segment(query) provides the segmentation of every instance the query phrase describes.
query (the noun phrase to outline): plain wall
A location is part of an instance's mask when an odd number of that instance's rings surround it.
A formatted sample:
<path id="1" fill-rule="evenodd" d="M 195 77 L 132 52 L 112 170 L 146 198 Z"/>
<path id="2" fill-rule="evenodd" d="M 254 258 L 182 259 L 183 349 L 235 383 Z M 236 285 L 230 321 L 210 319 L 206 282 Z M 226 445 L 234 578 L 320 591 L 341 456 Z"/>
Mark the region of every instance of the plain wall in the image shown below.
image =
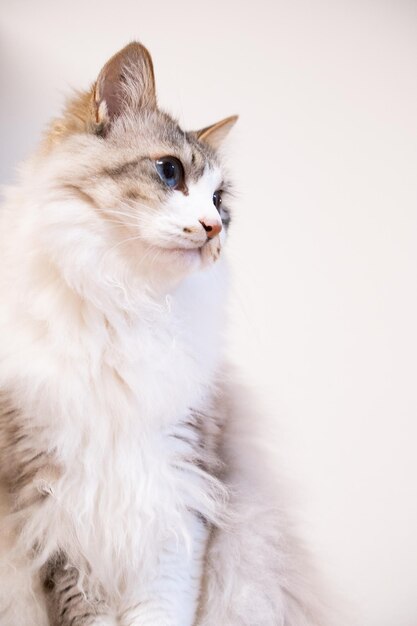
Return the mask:
<path id="1" fill-rule="evenodd" d="M 221 2 L 120 0 L 116 3 L 45 0 L 0 0 L 0 181 L 10 183 L 16 163 L 32 150 L 46 121 L 57 112 L 70 87 L 87 87 L 108 57 L 134 37 L 140 39 L 153 53 L 161 105 L 176 115 L 186 128 L 199 128 L 235 112 L 242 116 L 230 142 L 229 163 L 239 191 L 229 249 L 235 282 L 230 339 L 232 355 L 281 427 L 283 457 L 287 472 L 298 484 L 307 534 L 321 567 L 352 608 L 356 623 L 366 626 L 417 626 L 417 393 L 417 183 L 417 3 L 410 0 L 375 1 L 271 0 Z"/>

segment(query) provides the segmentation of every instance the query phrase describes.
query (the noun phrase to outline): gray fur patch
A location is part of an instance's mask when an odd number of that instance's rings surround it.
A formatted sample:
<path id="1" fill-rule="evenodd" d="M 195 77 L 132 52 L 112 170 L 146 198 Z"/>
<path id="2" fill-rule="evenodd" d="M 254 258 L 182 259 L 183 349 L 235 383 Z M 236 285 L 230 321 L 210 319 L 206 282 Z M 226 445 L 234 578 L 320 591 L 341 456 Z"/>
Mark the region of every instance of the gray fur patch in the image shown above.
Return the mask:
<path id="1" fill-rule="evenodd" d="M 42 573 L 42 580 L 47 606 L 50 626 L 87 626 L 93 624 L 98 617 L 109 615 L 109 609 L 102 599 L 98 596 L 97 592 L 92 590 L 87 576 L 82 576 L 77 568 L 71 565 L 63 553 L 57 553 L 46 565 Z"/>

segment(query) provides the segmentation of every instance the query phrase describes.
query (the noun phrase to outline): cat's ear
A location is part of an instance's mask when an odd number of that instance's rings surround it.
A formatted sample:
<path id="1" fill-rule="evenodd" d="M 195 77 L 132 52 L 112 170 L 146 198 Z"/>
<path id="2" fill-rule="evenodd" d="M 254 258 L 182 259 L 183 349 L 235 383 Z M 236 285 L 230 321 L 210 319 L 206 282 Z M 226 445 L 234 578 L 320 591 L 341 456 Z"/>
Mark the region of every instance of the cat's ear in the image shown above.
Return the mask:
<path id="1" fill-rule="evenodd" d="M 226 118 L 212 125 L 195 132 L 198 139 L 206 143 L 216 150 L 219 147 L 230 131 L 238 119 L 237 114 Z"/>
<path id="2" fill-rule="evenodd" d="M 153 66 L 151 57 L 146 48 L 137 42 L 132 42 L 112 57 L 103 67 L 93 88 L 93 93 L 95 112 L 95 123 L 105 132 L 113 120 L 129 110 L 136 111 L 143 109 L 155 109 L 157 105 Z"/>

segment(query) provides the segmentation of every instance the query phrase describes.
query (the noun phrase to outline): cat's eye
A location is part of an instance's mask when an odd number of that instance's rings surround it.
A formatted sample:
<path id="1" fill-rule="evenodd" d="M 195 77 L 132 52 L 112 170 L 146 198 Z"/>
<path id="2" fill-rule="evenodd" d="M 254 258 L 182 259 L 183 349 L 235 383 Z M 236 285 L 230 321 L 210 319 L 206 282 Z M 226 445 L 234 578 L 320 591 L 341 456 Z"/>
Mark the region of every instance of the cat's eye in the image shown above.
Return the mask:
<path id="1" fill-rule="evenodd" d="M 184 169 L 180 160 L 172 156 L 168 156 L 157 160 L 155 163 L 158 174 L 162 181 L 168 186 L 173 189 L 177 189 L 184 185 Z"/>
<path id="2" fill-rule="evenodd" d="M 213 195 L 213 203 L 217 210 L 220 212 L 221 205 L 222 203 L 222 192 L 221 190 L 217 190 Z"/>

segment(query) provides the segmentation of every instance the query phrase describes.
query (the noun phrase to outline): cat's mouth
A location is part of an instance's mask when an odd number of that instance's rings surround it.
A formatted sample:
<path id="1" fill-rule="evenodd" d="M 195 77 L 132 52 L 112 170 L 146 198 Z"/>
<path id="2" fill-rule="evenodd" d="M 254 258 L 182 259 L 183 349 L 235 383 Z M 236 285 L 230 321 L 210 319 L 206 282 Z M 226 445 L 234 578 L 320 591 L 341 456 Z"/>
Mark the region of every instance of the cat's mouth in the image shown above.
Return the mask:
<path id="1" fill-rule="evenodd" d="M 178 264 L 181 266 L 194 266 L 195 264 L 205 266 L 217 261 L 220 256 L 222 247 L 221 239 L 218 235 L 211 238 L 207 237 L 204 241 L 177 240 L 152 242 L 151 246 L 157 254 L 155 258 L 159 258 L 164 264 L 176 266 Z"/>
<path id="2" fill-rule="evenodd" d="M 201 252 L 204 246 L 206 246 L 206 243 L 202 244 L 203 245 L 192 247 L 184 247 L 164 248 L 164 249 L 169 252 L 180 253 L 178 254 L 185 253 L 183 254 Z"/>
<path id="3" fill-rule="evenodd" d="M 167 263 L 175 261 L 188 264 L 197 262 L 205 264 L 215 261 L 219 258 L 221 250 L 221 246 L 219 238 L 215 237 L 204 242 L 191 247 L 178 245 L 173 247 L 161 246 L 159 251 L 166 256 Z"/>
<path id="4" fill-rule="evenodd" d="M 200 259 L 202 256 L 203 250 L 207 244 L 203 244 L 202 246 L 198 246 L 190 248 L 188 247 L 163 248 L 164 253 L 167 253 L 168 259 L 172 259 L 172 261 L 178 260 L 190 262 Z"/>
<path id="5" fill-rule="evenodd" d="M 167 253 L 182 254 L 182 255 L 191 254 L 201 253 L 204 248 L 209 244 L 210 240 L 208 239 L 200 244 L 193 245 L 193 246 L 186 245 L 180 246 L 182 245 L 174 246 L 160 246 L 160 249 Z"/>

